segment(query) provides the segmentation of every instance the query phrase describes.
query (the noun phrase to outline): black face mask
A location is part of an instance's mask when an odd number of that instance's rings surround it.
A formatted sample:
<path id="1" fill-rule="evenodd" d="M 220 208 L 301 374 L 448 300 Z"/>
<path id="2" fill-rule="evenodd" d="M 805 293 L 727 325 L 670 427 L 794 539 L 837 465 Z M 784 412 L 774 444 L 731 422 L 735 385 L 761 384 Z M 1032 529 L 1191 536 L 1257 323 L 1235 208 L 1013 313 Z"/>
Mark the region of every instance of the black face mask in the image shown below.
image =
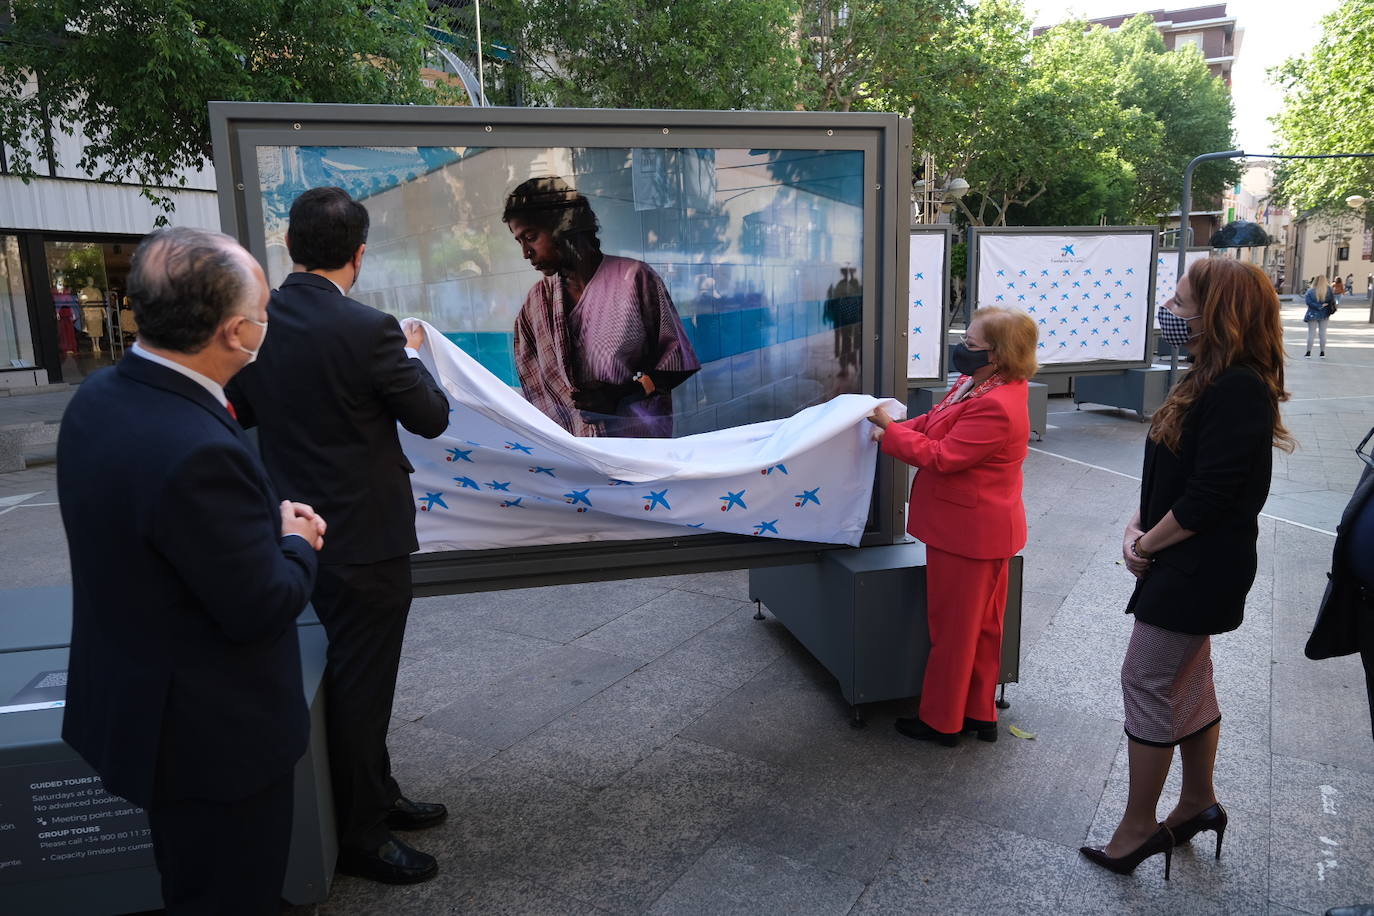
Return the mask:
<path id="1" fill-rule="evenodd" d="M 972 350 L 966 343 L 960 342 L 952 351 L 951 360 L 955 369 L 963 375 L 972 375 L 989 364 L 990 350 Z"/>

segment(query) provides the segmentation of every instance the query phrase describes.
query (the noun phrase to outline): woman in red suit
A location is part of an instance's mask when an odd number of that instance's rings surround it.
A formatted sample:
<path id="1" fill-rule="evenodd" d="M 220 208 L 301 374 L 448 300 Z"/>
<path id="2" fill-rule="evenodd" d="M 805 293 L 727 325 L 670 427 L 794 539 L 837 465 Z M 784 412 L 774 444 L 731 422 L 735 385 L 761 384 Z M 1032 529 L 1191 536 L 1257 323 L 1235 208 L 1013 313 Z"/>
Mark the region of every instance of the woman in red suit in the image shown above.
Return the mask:
<path id="1" fill-rule="evenodd" d="M 927 414 L 897 424 L 880 407 L 869 419 L 880 428 L 881 450 L 918 469 L 910 496 L 908 531 L 927 547 L 927 608 L 931 647 L 925 672 L 918 717 L 897 719 L 896 729 L 914 739 L 956 746 L 960 733 L 975 730 L 982 741 L 997 739 L 995 702 L 1010 558 L 1025 545 L 1027 528 L 1022 498 L 1022 467 L 1029 437 L 1027 380 L 1036 372 L 1037 328 L 1031 316 L 1019 310 L 986 307 L 976 311 L 963 340 L 953 352 L 953 366 L 963 375 L 944 399 Z"/>

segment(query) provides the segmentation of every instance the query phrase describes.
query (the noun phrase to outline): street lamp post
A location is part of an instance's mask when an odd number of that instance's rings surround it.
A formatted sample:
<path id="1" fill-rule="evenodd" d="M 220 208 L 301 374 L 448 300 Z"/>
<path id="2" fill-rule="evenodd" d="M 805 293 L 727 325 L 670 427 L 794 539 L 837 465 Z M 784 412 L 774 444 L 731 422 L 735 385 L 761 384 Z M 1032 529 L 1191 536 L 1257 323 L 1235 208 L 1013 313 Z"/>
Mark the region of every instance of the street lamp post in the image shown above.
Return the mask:
<path id="1" fill-rule="evenodd" d="M 1366 198 L 1358 194 L 1346 197 L 1346 204 L 1354 210 L 1360 210 L 1364 208 L 1367 202 Z M 1367 283 L 1366 294 L 1370 304 L 1370 309 L 1368 323 L 1374 324 L 1374 287 Z"/>

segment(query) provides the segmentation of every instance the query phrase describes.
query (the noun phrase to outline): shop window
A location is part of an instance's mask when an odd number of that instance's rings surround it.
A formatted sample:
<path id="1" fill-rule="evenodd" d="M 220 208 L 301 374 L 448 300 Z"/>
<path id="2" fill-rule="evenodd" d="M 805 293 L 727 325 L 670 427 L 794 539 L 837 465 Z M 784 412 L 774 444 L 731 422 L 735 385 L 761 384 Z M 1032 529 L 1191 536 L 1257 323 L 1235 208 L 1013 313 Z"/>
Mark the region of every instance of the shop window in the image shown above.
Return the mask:
<path id="1" fill-rule="evenodd" d="M 0 236 L 0 370 L 30 368 L 36 366 L 30 325 L 29 310 L 24 284 L 17 236 Z"/>

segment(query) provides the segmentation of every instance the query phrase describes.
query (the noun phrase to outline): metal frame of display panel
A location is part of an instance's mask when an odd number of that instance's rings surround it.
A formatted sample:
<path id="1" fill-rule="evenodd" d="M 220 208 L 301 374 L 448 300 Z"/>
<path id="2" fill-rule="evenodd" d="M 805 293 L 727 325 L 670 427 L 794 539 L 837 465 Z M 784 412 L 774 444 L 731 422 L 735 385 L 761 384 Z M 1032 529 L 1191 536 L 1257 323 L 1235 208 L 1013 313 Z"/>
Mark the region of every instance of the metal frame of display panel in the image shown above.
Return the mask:
<path id="1" fill-rule="evenodd" d="M 924 376 L 907 375 L 908 387 L 925 387 L 933 383 L 944 383 L 948 373 L 948 332 L 950 316 L 952 267 L 954 226 L 947 225 L 915 224 L 910 227 L 910 235 L 944 235 L 944 252 L 941 287 L 941 301 L 940 336 L 941 342 L 938 373 Z M 907 332 L 904 328 L 902 337 L 906 338 Z"/>
<path id="2" fill-rule="evenodd" d="M 994 235 L 1058 235 L 1071 236 L 1148 235 L 1151 240 L 1147 297 L 1147 315 L 1153 312 L 1156 261 L 1159 249 L 1159 232 L 1157 227 L 1132 226 L 1088 227 L 970 227 L 968 254 L 968 313 L 972 313 L 978 300 L 978 275 L 980 242 L 983 237 Z M 1142 341 L 1140 358 L 1129 360 L 1096 360 L 1077 363 L 1057 363 L 1040 365 L 1036 379 L 1057 375 L 1082 375 L 1143 368 L 1153 365 L 1152 335 L 1146 334 Z"/>
<path id="3" fill-rule="evenodd" d="M 256 152 L 258 146 L 451 146 L 566 148 L 708 148 L 854 150 L 864 152 L 863 289 L 875 292 L 864 297 L 863 390 L 879 397 L 906 398 L 906 338 L 900 333 L 907 320 L 908 225 L 911 122 L 891 114 L 853 113 L 487 108 L 411 106 L 212 102 L 209 109 L 222 228 L 266 264 L 263 211 Z M 679 537 L 416 554 L 412 559 L 415 593 L 426 595 L 794 563 L 843 546 L 722 534 L 684 535 Z M 864 546 L 891 544 L 903 539 L 905 472 L 894 461 L 879 461 Z"/>

